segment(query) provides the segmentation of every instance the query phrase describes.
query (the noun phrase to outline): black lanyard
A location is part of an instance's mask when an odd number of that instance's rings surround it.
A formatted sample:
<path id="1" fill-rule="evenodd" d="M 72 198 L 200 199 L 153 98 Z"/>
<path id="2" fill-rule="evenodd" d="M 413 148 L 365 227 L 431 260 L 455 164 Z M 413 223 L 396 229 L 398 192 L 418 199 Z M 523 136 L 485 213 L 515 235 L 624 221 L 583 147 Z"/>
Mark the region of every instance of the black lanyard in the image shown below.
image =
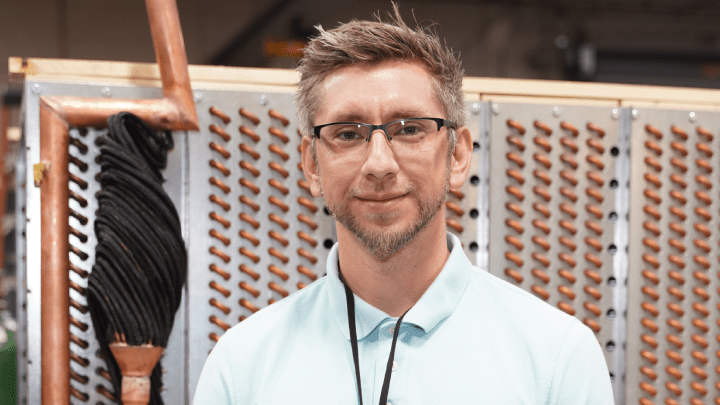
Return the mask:
<path id="1" fill-rule="evenodd" d="M 358 393 L 360 405 L 363 405 L 361 383 L 359 362 L 358 353 L 358 344 L 355 321 L 355 315 L 354 296 L 352 292 L 345 282 L 340 273 L 340 279 L 343 283 L 345 289 L 349 326 L 349 330 L 351 338 L 351 344 L 355 369 Z M 394 329 L 392 342 L 381 393 L 379 405 L 386 405 L 388 395 L 395 349 L 400 327 L 402 320 L 409 310 L 409 308 L 398 320 Z"/>

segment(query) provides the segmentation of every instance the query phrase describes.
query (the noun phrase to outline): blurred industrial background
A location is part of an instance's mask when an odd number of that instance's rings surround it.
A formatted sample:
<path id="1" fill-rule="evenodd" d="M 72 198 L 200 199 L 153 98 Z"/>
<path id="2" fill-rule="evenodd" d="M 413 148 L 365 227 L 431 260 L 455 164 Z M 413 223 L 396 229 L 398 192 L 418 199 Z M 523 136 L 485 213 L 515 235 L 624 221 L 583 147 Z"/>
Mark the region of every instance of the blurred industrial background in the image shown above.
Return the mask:
<path id="1" fill-rule="evenodd" d="M 720 1 L 706 0 L 401 0 L 399 4 L 405 20 L 433 26 L 454 50 L 462 53 L 466 76 L 603 82 L 708 88 L 720 88 Z M 155 62 L 145 4 L 138 0 L 3 0 L 0 4 L 0 139 L 0 156 L 5 157 L 0 167 L 0 204 L 0 212 L 7 212 L 1 221 L 4 244 L 0 252 L 0 386 L 0 405 L 15 403 L 14 358 L 15 301 L 15 167 L 21 135 L 21 89 L 9 76 L 7 60 L 10 56 L 141 62 Z M 378 12 L 384 15 L 391 7 L 390 1 L 282 0 L 259 1 L 239 0 L 180 0 L 178 6 L 189 64 L 253 67 L 293 68 L 307 39 L 315 34 L 318 23 L 327 29 L 352 19 L 368 19 Z"/>

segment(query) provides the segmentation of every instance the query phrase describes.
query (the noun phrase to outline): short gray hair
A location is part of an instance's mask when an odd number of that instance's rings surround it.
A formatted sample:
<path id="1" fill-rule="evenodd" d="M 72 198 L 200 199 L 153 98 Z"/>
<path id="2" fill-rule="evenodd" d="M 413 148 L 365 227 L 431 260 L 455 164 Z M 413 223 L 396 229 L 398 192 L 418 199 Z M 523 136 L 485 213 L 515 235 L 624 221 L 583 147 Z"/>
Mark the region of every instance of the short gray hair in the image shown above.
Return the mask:
<path id="1" fill-rule="evenodd" d="M 315 115 L 322 102 L 321 85 L 330 73 L 340 68 L 355 64 L 367 64 L 374 65 L 386 61 L 399 60 L 416 61 L 426 66 L 431 74 L 436 88 L 436 94 L 446 113 L 446 118 L 461 126 L 465 124 L 464 94 L 462 90 L 463 69 L 458 55 L 445 45 L 441 44 L 436 32 L 426 27 L 409 28 L 400 16 L 398 5 L 393 2 L 393 13 L 388 13 L 389 21 L 383 22 L 378 15 L 374 21 L 351 21 L 326 32 L 320 25 L 316 27 L 319 31 L 319 35 L 311 40 L 304 49 L 304 55 L 299 64 L 298 69 L 301 75 L 296 98 L 300 133 L 310 137 L 314 124 Z M 450 130 L 450 149 L 454 151 L 455 131 Z"/>

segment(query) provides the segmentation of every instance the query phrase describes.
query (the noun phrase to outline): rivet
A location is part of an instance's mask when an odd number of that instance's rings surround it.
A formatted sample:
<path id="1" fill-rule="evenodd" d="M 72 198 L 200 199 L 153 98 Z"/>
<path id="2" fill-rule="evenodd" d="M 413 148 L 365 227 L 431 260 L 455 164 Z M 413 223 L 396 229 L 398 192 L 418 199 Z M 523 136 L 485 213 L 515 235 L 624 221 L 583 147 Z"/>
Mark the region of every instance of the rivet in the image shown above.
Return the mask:
<path id="1" fill-rule="evenodd" d="M 631 114 L 633 119 L 638 119 L 639 115 L 639 113 L 637 109 L 632 109 Z"/>
<path id="2" fill-rule="evenodd" d="M 558 117 L 561 115 L 561 107 L 559 106 L 554 106 L 553 109 L 553 116 Z"/>
<path id="3" fill-rule="evenodd" d="M 40 86 L 38 83 L 35 83 L 32 87 L 31 91 L 35 94 L 40 94 L 41 87 Z"/>
<path id="4" fill-rule="evenodd" d="M 194 100 L 195 102 L 199 102 L 203 100 L 203 93 L 199 91 L 195 91 L 197 92 L 194 92 Z"/>
<path id="5" fill-rule="evenodd" d="M 496 115 L 499 114 L 500 110 L 500 108 L 498 104 L 496 103 L 492 103 L 491 107 L 492 113 Z"/>
<path id="6" fill-rule="evenodd" d="M 261 106 L 266 106 L 269 102 L 267 95 L 263 94 L 260 96 L 260 100 L 259 102 Z"/>
<path id="7" fill-rule="evenodd" d="M 112 95 L 111 89 L 108 87 L 103 87 L 101 91 L 102 95 L 106 97 L 111 97 Z"/>
<path id="8" fill-rule="evenodd" d="M 619 119 L 619 109 L 615 108 L 616 109 L 613 109 L 611 113 L 611 117 L 616 120 Z"/>
<path id="9" fill-rule="evenodd" d="M 690 112 L 689 115 L 689 121 L 693 123 L 697 121 L 697 116 L 695 112 Z"/>
<path id="10" fill-rule="evenodd" d="M 473 103 L 471 109 L 473 113 L 474 114 L 476 115 L 480 113 L 480 104 L 478 103 Z"/>

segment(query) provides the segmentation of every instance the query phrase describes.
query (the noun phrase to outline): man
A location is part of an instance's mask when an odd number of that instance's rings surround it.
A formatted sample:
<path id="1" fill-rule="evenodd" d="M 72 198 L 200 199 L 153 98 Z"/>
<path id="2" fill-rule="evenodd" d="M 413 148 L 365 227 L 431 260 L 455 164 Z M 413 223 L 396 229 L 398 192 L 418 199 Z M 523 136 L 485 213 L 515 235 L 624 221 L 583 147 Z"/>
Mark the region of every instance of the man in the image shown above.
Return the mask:
<path id="1" fill-rule="evenodd" d="M 196 391 L 195 404 L 599 404 L 613 404 L 609 375 L 602 352 L 592 332 L 576 320 L 525 292 L 473 267 L 461 248 L 459 240 L 445 230 L 445 196 L 449 187 L 460 188 L 470 168 L 472 144 L 463 109 L 462 70 L 458 58 L 427 30 L 407 28 L 396 8 L 391 22 L 353 21 L 321 34 L 309 43 L 299 67 L 301 74 L 298 97 L 304 171 L 314 196 L 322 196 L 336 220 L 338 241 L 329 254 L 326 277 L 250 317 L 224 335 L 207 360 Z"/>

